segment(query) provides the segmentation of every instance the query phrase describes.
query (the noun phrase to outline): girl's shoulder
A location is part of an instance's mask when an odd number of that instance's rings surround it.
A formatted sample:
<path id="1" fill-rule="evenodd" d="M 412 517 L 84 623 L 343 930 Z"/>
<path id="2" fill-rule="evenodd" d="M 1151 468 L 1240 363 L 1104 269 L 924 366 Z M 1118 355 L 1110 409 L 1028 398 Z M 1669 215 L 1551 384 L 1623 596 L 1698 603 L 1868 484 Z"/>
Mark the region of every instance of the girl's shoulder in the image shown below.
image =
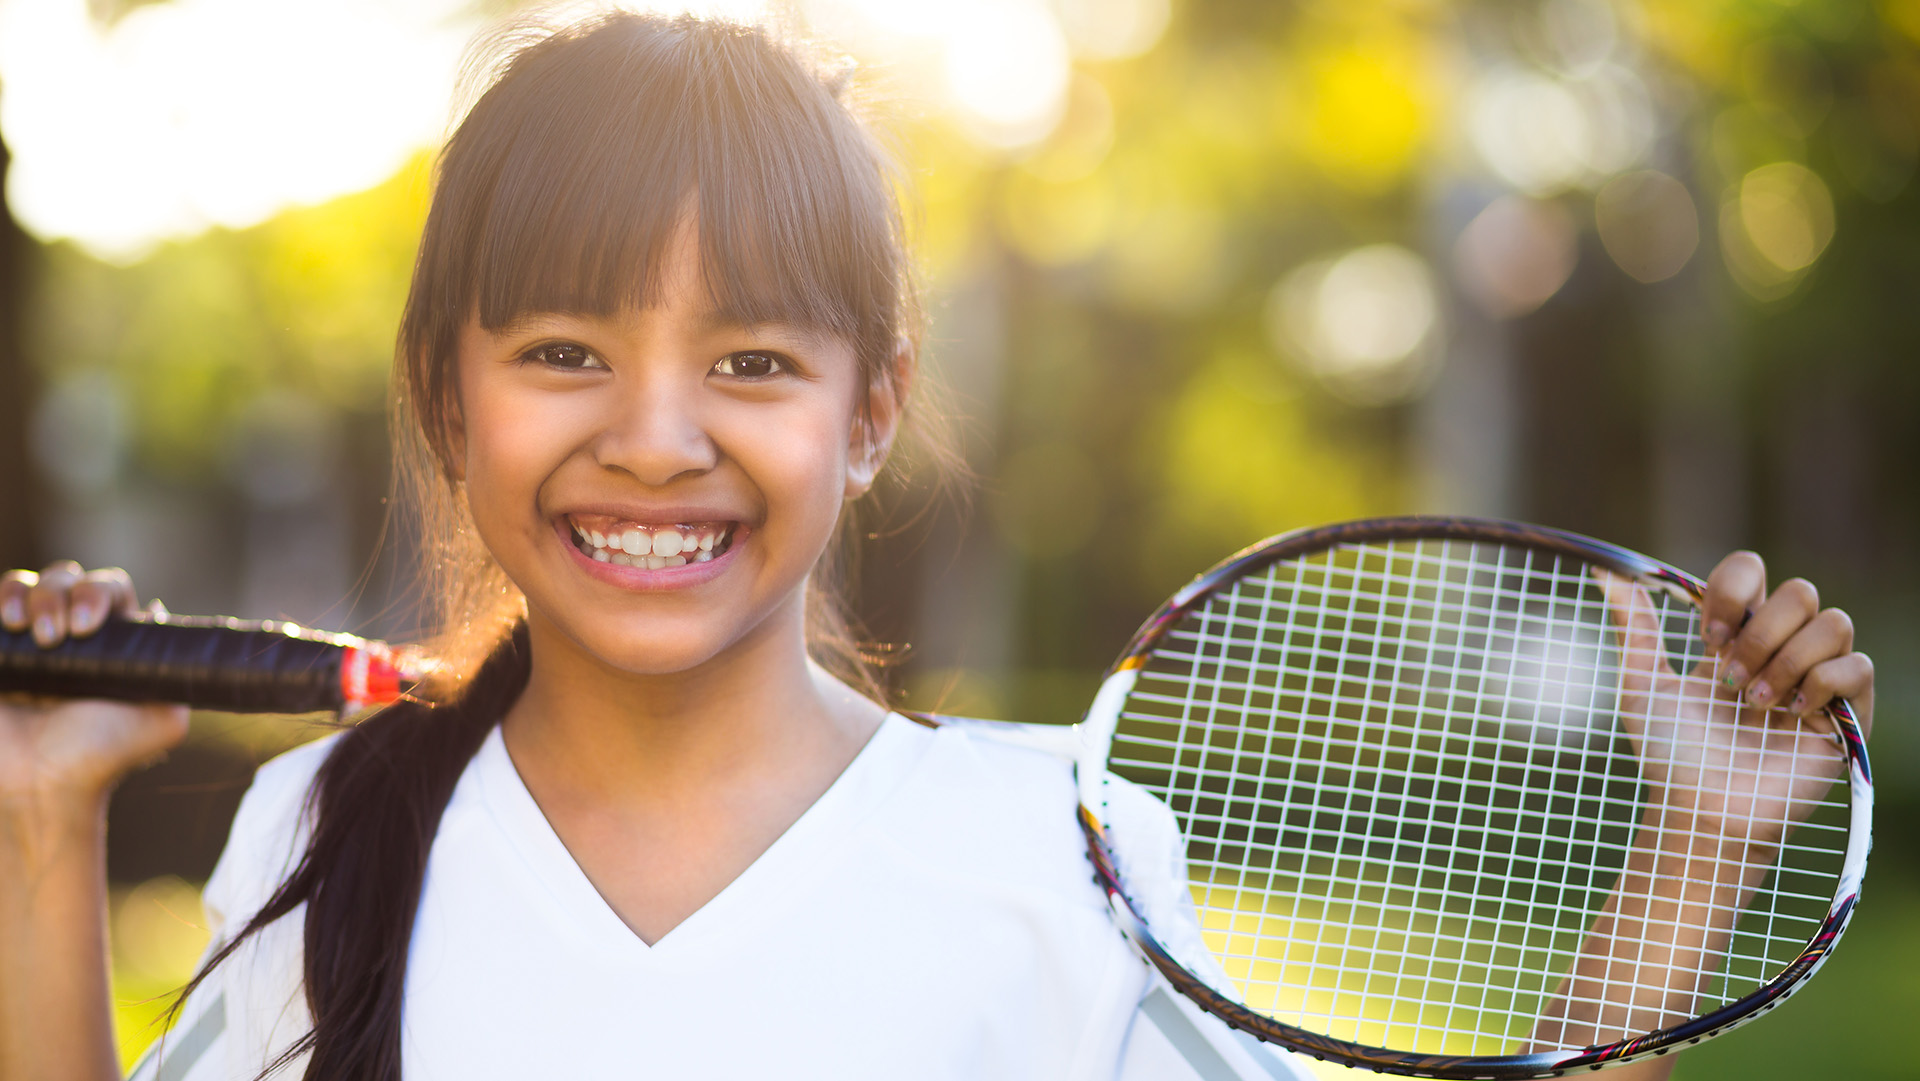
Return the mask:
<path id="1" fill-rule="evenodd" d="M 1087 887 L 1087 840 L 1079 824 L 1080 787 L 1075 775 L 1080 749 L 1078 729 L 1072 726 L 950 719 L 930 733 L 935 753 L 910 786 L 918 813 L 908 820 L 915 829 L 935 828 L 943 817 L 954 823 L 945 836 L 948 854 L 971 843 L 990 855 L 983 865 L 1007 865 L 1014 874 L 1034 880 L 1042 866 L 1052 867 L 1075 897 L 1104 912 L 1105 897 Z M 1102 805 L 1095 809 L 1107 827 L 1106 837 L 1121 865 L 1141 881 L 1172 882 L 1184 880 L 1183 846 L 1177 823 L 1167 806 L 1141 787 L 1108 772 L 1097 790 Z"/>
<path id="2" fill-rule="evenodd" d="M 341 735 L 334 733 L 284 752 L 259 767 L 236 812 L 225 848 L 205 888 L 202 902 L 217 938 L 221 924 L 233 919 L 243 919 L 260 908 L 293 869 L 305 849 L 311 826 L 310 796 L 316 774 Z"/>
<path id="3" fill-rule="evenodd" d="M 992 840 L 1001 851 L 1024 850 L 1057 869 L 1067 868 L 1066 883 L 1105 915 L 1106 897 L 1096 889 L 1088 889 L 1087 839 L 1076 815 L 1082 793 L 1074 772 L 1081 748 L 1075 727 L 963 720 L 941 727 L 942 736 L 966 740 L 999 787 L 1006 791 L 1002 828 Z M 1213 965 L 1191 908 L 1184 836 L 1172 809 L 1146 788 L 1108 771 L 1094 790 L 1100 805 L 1092 809 L 1103 824 L 1102 838 L 1130 895 L 1166 947 L 1195 971 L 1209 971 Z"/>

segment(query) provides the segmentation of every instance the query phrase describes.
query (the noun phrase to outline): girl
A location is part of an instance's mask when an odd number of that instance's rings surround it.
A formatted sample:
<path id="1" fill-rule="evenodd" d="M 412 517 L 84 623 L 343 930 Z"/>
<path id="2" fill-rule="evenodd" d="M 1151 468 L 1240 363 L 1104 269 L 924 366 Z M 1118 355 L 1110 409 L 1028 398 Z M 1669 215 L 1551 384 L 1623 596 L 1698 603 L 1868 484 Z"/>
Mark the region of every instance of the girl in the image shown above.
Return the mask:
<path id="1" fill-rule="evenodd" d="M 135 1075 L 196 1081 L 272 1074 L 331 1079 L 586 1077 L 1096 1078 L 1199 1077 L 1158 1022 L 1137 1021 L 1149 974 L 1116 933 L 1083 864 L 1068 765 L 961 728 L 926 730 L 887 712 L 859 667 L 826 585 L 836 525 L 873 483 L 908 415 L 918 323 L 885 161 L 833 89 L 760 31 L 692 20 L 611 14 L 517 50 L 447 145 L 400 335 L 401 438 L 428 523 L 448 664 L 438 705 L 401 704 L 262 768 L 205 894 L 216 945 L 188 992 L 177 1027 Z M 118 777 L 182 738 L 182 709 L 70 702 L 5 706 L 0 725 L 0 1078 L 114 1077 L 101 941 L 103 806 Z M 1836 693 L 1870 709 L 1871 672 L 1838 612 L 1819 612 L 1804 582 L 1768 591 L 1758 559 L 1737 553 L 1716 570 L 1707 614 L 1750 695 L 1814 711 Z M 0 619 L 53 644 L 137 603 L 125 573 L 59 565 L 0 584 Z M 1213 1039 L 1219 1027 L 1192 1014 L 1189 1032 Z"/>

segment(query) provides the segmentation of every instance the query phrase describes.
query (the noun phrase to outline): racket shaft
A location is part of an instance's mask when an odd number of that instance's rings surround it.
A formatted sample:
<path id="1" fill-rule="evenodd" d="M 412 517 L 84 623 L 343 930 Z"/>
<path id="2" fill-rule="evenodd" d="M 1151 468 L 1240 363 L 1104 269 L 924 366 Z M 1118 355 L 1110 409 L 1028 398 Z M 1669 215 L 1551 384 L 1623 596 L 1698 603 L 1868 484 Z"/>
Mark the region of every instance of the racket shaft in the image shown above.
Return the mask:
<path id="1" fill-rule="evenodd" d="M 331 711 L 391 701 L 399 692 L 398 680 L 377 645 L 334 635 L 319 635 L 288 624 L 211 620 L 153 621 L 111 620 L 90 636 L 69 639 L 50 649 L 39 648 L 29 633 L 0 630 L 0 691 L 47 696 L 171 702 L 217 711 L 293 713 Z"/>

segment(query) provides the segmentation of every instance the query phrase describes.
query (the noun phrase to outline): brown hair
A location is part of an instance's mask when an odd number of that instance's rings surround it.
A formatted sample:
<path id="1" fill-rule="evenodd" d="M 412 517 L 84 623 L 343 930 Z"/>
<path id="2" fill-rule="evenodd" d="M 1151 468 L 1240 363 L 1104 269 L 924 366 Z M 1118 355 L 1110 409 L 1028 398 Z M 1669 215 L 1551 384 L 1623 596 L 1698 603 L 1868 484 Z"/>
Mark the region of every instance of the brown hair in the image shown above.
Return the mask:
<path id="1" fill-rule="evenodd" d="M 716 308 L 742 322 L 781 321 L 831 333 L 852 345 L 859 364 L 861 418 L 873 380 L 894 380 L 900 343 L 916 344 L 921 328 L 888 158 L 839 95 L 841 79 L 820 77 L 798 52 L 758 28 L 617 12 L 540 36 L 508 35 L 498 75 L 473 106 L 444 149 L 397 346 L 396 451 L 401 492 L 422 518 L 426 586 L 440 609 L 436 650 L 448 663 L 438 705 L 406 701 L 345 731 L 321 768 L 309 798 L 315 826 L 307 850 L 289 878 L 187 986 L 190 991 L 243 940 L 305 904 L 305 988 L 315 1027 L 262 1072 L 262 1076 L 311 1051 L 307 1079 L 399 1081 L 406 957 L 432 839 L 459 775 L 528 678 L 524 600 L 476 538 L 453 467 L 454 354 L 459 330 L 470 318 L 491 329 L 533 310 L 603 315 L 656 300 L 661 263 L 677 229 L 693 215 L 706 287 Z M 863 664 L 833 586 L 835 542 L 808 583 L 808 640 L 815 659 L 874 697 L 880 685 Z"/>

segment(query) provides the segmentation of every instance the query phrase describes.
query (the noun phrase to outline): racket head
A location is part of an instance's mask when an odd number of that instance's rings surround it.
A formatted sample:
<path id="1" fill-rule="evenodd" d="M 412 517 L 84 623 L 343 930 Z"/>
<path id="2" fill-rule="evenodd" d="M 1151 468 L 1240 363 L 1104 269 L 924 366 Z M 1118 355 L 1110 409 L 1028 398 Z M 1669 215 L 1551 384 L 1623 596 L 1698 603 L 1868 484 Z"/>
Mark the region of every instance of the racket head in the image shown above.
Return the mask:
<path id="1" fill-rule="evenodd" d="M 1169 981 L 1209 1012 L 1262 1039 L 1333 1062 L 1425 1077 L 1532 1077 L 1620 1063 L 1698 1042 L 1760 1015 L 1802 986 L 1829 954 L 1856 905 L 1870 841 L 1872 777 L 1860 728 L 1844 700 L 1828 707 L 1832 739 L 1819 741 L 1845 770 L 1781 847 L 1691 1019 L 1586 1047 L 1526 1048 L 1528 1020 L 1549 1002 L 1625 860 L 1647 792 L 1634 737 L 1619 721 L 1623 656 L 1632 654 L 1603 589 L 1603 571 L 1645 589 L 1668 658 L 1685 684 L 1702 652 L 1696 616 L 1705 583 L 1684 571 L 1617 546 L 1560 530 L 1489 519 L 1410 517 L 1352 522 L 1277 536 L 1237 553 L 1184 587 L 1145 622 L 1109 673 L 1084 721 L 1078 774 L 1089 853 L 1123 930 Z M 1205 957 L 1129 885 L 1124 843 L 1111 844 L 1115 776 L 1164 803 L 1180 832 Z M 1661 698 L 1647 693 L 1639 727 L 1649 741 Z M 1552 911 L 1552 920 L 1515 920 L 1515 907 Z"/>

